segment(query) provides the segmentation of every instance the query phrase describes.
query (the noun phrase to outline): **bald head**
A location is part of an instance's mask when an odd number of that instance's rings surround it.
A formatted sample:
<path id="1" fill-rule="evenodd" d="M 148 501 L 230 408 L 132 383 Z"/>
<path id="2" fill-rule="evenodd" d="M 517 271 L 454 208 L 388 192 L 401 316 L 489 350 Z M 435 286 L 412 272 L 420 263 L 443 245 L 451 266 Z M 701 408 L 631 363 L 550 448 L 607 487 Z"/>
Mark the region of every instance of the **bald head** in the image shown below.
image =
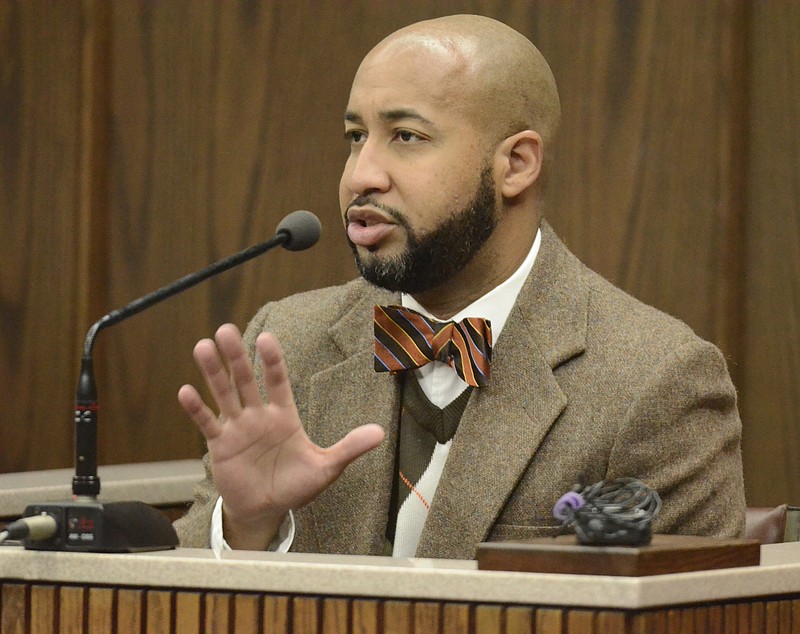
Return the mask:
<path id="1" fill-rule="evenodd" d="M 488 18 L 463 15 L 417 23 L 388 36 L 365 57 L 354 78 L 345 115 L 345 135 L 351 147 L 338 188 L 344 223 L 362 275 L 379 286 L 411 293 L 435 315 L 447 318 L 508 278 L 528 256 L 540 223 L 547 159 L 560 116 L 554 76 L 540 53 L 527 39 L 509 27 Z"/>
<path id="2" fill-rule="evenodd" d="M 360 69 L 386 62 L 408 54 L 423 54 L 429 61 L 427 72 L 440 75 L 437 80 L 442 89 L 440 98 L 449 100 L 450 107 L 462 110 L 495 142 L 522 130 L 533 130 L 542 136 L 547 157 L 556 133 L 560 117 L 560 106 L 555 80 L 548 64 L 536 47 L 525 37 L 507 25 L 487 17 L 474 15 L 454 15 L 416 23 L 395 32 L 378 44 L 365 58 Z"/>

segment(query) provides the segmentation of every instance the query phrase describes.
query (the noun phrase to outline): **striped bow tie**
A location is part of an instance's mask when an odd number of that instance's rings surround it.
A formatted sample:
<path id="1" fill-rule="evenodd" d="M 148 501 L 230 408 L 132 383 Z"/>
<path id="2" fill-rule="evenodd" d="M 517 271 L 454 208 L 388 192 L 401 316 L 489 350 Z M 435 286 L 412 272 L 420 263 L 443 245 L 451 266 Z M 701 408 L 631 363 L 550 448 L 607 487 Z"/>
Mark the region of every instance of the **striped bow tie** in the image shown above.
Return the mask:
<path id="1" fill-rule="evenodd" d="M 417 312 L 401 306 L 374 306 L 374 333 L 375 370 L 394 373 L 410 369 L 416 369 L 436 360 L 449 364 L 467 384 L 477 387 L 485 386 L 489 382 L 490 374 L 492 335 L 489 321 L 481 318 L 467 318 L 459 322 L 439 322 L 432 320 Z"/>

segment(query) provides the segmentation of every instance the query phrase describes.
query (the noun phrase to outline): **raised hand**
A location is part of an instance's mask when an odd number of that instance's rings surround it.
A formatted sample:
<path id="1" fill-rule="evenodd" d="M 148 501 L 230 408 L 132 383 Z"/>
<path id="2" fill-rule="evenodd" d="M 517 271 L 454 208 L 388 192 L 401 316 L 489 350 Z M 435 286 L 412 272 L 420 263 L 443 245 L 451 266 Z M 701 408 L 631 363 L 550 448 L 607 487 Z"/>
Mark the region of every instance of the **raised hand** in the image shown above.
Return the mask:
<path id="1" fill-rule="evenodd" d="M 307 504 L 332 483 L 350 462 L 376 446 L 383 440 L 384 432 L 380 426 L 372 424 L 355 428 L 342 439 L 329 448 L 321 448 L 310 441 L 303 428 L 295 404 L 280 346 L 274 336 L 263 332 L 256 341 L 257 354 L 263 364 L 267 403 L 263 401 L 238 329 L 229 323 L 218 329 L 214 340 L 204 339 L 195 345 L 194 356 L 220 412 L 219 417 L 207 406 L 193 386 L 185 385 L 179 390 L 178 399 L 183 409 L 199 428 L 207 442 L 215 486 L 223 499 L 225 538 L 232 547 L 262 549 L 268 545 L 288 511 Z"/>

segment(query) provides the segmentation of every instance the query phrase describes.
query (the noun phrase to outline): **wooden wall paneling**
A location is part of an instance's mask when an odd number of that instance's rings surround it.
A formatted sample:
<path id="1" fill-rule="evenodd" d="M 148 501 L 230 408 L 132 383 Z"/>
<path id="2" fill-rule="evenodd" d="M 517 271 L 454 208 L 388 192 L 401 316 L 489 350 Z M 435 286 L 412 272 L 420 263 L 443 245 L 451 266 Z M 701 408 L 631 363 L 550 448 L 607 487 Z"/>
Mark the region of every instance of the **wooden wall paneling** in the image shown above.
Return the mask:
<path id="1" fill-rule="evenodd" d="M 249 634 L 262 631 L 261 615 L 262 617 L 261 600 L 259 594 L 241 593 L 237 593 L 234 598 L 234 617 L 233 630 L 234 634 Z"/>
<path id="2" fill-rule="evenodd" d="M 765 608 L 765 624 L 764 631 L 769 634 L 777 634 L 781 631 L 789 631 L 787 627 L 788 624 L 781 622 L 781 602 L 779 601 L 768 602 Z"/>
<path id="3" fill-rule="evenodd" d="M 381 605 L 378 600 L 366 599 L 355 599 L 352 603 L 352 627 L 353 631 L 363 634 L 377 634 L 381 631 L 379 627 L 379 612 Z"/>
<path id="4" fill-rule="evenodd" d="M 108 243 L 108 187 L 110 104 L 112 86 L 110 82 L 111 60 L 110 4 L 102 0 L 83 0 L 82 5 L 80 108 L 80 126 L 78 132 L 80 147 L 80 160 L 78 178 L 78 225 L 77 229 L 78 251 L 77 341 L 80 354 L 88 330 L 92 324 L 106 312 L 106 268 Z M 78 377 L 71 377 L 73 383 Z"/>
<path id="5" fill-rule="evenodd" d="M 263 603 L 263 624 L 264 634 L 284 634 L 288 631 L 290 620 L 289 613 L 291 601 L 289 597 L 283 596 L 265 595 Z"/>
<path id="6" fill-rule="evenodd" d="M 720 1 L 699 3 L 542 3 L 526 31 L 553 66 L 562 99 L 562 127 L 554 148 L 555 164 L 545 212 L 576 253 L 590 266 L 633 295 L 686 321 L 701 335 L 718 343 L 729 354 L 738 353 L 738 341 L 729 341 L 731 309 L 718 289 L 728 282 L 728 251 L 737 248 L 736 236 L 727 233 L 742 210 L 742 201 L 732 198 L 742 174 L 731 174 L 728 156 L 722 155 L 732 118 L 740 118 L 738 92 L 746 88 L 733 81 L 729 49 L 743 34 L 735 3 Z"/>
<path id="7" fill-rule="evenodd" d="M 561 610 L 554 608 L 537 608 L 535 612 L 535 632 L 538 634 L 561 634 L 564 617 Z"/>
<path id="8" fill-rule="evenodd" d="M 442 608 L 441 603 L 421 601 L 416 601 L 413 607 L 413 631 L 416 633 L 440 631 L 442 619 Z"/>
<path id="9" fill-rule="evenodd" d="M 744 141 L 750 148 L 746 255 L 746 302 L 742 309 L 746 315 L 746 348 L 742 402 L 746 488 L 749 502 L 754 505 L 770 505 L 786 502 L 800 505 L 800 481 L 796 476 L 800 455 L 800 168 L 800 80 L 800 4 L 789 2 L 752 3 L 750 120 L 749 133 Z"/>
<path id="10" fill-rule="evenodd" d="M 506 610 L 506 634 L 529 634 L 533 631 L 533 620 L 534 612 L 533 608 L 526 606 L 509 606 Z"/>
<path id="11" fill-rule="evenodd" d="M 58 624 L 60 632 L 71 633 L 82 632 L 85 616 L 85 601 L 87 589 L 81 586 L 59 586 L 59 596 L 56 610 L 58 614 Z"/>
<path id="12" fill-rule="evenodd" d="M 566 625 L 565 632 L 568 634 L 577 634 L 583 632 L 595 632 L 595 620 L 596 612 L 588 610 L 571 610 L 566 617 Z"/>
<path id="13" fill-rule="evenodd" d="M 201 632 L 203 596 L 198 592 L 190 592 L 183 591 L 176 593 L 174 610 L 175 614 L 175 631 L 180 633 L 183 632 Z"/>
<path id="14" fill-rule="evenodd" d="M 749 604 L 750 610 L 749 620 L 746 623 L 755 631 L 761 632 L 765 631 L 766 621 L 766 602 L 753 602 Z"/>
<path id="15" fill-rule="evenodd" d="M 711 618 L 712 614 L 711 609 L 705 606 L 686 609 L 692 612 L 692 621 L 695 631 L 706 632 L 713 632 L 716 626 L 716 631 L 721 631 L 718 623 L 712 625 Z"/>
<path id="16" fill-rule="evenodd" d="M 442 633 L 458 633 L 470 631 L 470 620 L 471 608 L 470 604 L 446 603 L 442 606 Z M 489 626 L 500 628 L 503 610 L 498 606 L 478 606 L 475 610 L 475 628 L 481 631 L 489 632 Z"/>
<path id="17" fill-rule="evenodd" d="M 174 593 L 169 590 L 147 590 L 145 597 L 145 631 L 149 634 L 156 634 L 170 630 L 173 619 L 173 599 Z"/>
<path id="18" fill-rule="evenodd" d="M 679 608 L 674 608 L 667 611 L 665 616 L 666 622 L 666 632 L 681 631 L 694 631 L 693 622 L 693 614 L 691 609 Z"/>
<path id="19" fill-rule="evenodd" d="M 779 601 L 779 610 L 778 621 L 782 630 L 790 632 L 792 627 L 793 619 L 793 602 L 790 600 Z"/>
<path id="20" fill-rule="evenodd" d="M 725 633 L 730 632 L 735 632 L 737 633 L 745 631 L 747 621 L 745 616 L 740 617 L 740 615 L 745 614 L 745 610 L 740 606 L 735 606 L 725 605 L 723 608 L 723 627 L 720 631 Z"/>
<path id="21" fill-rule="evenodd" d="M 8 472 L 69 466 L 72 462 L 72 413 L 78 357 L 76 307 L 78 303 L 77 209 L 80 148 L 77 132 L 80 124 L 81 5 L 80 3 L 0 2 L 0 214 L 0 364 L 0 380 L 7 394 L 0 419 L 3 432 L 0 447 L 0 470 Z"/>
<path id="22" fill-rule="evenodd" d="M 39 585 L 37 584 L 30 587 L 30 630 L 39 634 L 44 634 L 53 633 L 58 631 L 58 615 L 56 609 L 56 595 L 59 593 L 57 587 L 53 585 Z"/>
<path id="23" fill-rule="evenodd" d="M 474 610 L 475 620 L 475 631 L 487 634 L 499 634 L 504 631 L 504 619 L 505 611 L 504 607 L 493 605 L 477 605 Z M 447 604 L 443 608 L 444 631 L 452 634 L 459 632 L 468 631 L 461 626 L 455 619 L 452 624 L 448 623 L 448 616 Z"/>
<path id="24" fill-rule="evenodd" d="M 626 625 L 626 616 L 623 611 L 602 610 L 597 612 L 595 618 L 595 631 L 599 634 L 613 634 L 624 630 Z"/>
<path id="25" fill-rule="evenodd" d="M 386 600 L 383 604 L 383 628 L 387 634 L 410 634 L 414 631 L 413 627 L 414 617 L 412 604 L 407 601 Z"/>
<path id="26" fill-rule="evenodd" d="M 213 4 L 191 7 L 184 3 L 154 3 L 120 2 L 113 5 L 111 132 L 109 246 L 107 285 L 108 310 L 116 308 L 218 258 L 206 250 L 210 233 L 206 184 L 208 175 L 201 146 L 210 143 L 211 128 L 209 87 L 214 48 Z M 176 371 L 176 366 L 191 364 L 191 345 L 186 339 L 188 321 L 204 321 L 202 297 L 207 297 L 208 287 L 201 286 L 116 326 L 101 335 L 96 346 L 103 362 L 97 365 L 98 383 L 104 418 L 100 430 L 100 460 L 104 463 L 131 462 L 196 456 L 203 452 L 199 437 L 179 413 L 174 393 L 186 374 Z"/>
<path id="27" fill-rule="evenodd" d="M 345 598 L 335 597 L 327 597 L 322 600 L 322 614 L 321 631 L 333 634 L 344 634 L 351 631 L 350 606 L 350 600 Z"/>
<path id="28" fill-rule="evenodd" d="M 708 632 L 725 632 L 725 617 L 724 608 L 718 605 L 716 606 L 710 606 L 707 611 L 706 618 L 706 628 Z"/>
<path id="29" fill-rule="evenodd" d="M 321 617 L 321 599 L 317 597 L 309 597 L 301 596 L 292 598 L 292 627 L 295 632 L 300 632 L 310 634 L 320 631 Z"/>
<path id="30" fill-rule="evenodd" d="M 4 634 L 20 634 L 29 631 L 30 606 L 29 601 L 29 588 L 26 584 L 5 582 L 0 585 L 0 631 Z"/>
<path id="31" fill-rule="evenodd" d="M 117 625 L 122 624 L 132 632 L 140 632 L 142 628 L 142 617 L 145 592 L 140 589 L 132 589 L 120 588 L 117 592 L 115 613 Z"/>
<path id="32" fill-rule="evenodd" d="M 735 632 L 746 632 L 748 627 L 751 622 L 751 603 L 741 603 L 733 606 L 725 605 L 725 623 L 726 631 Z M 756 625 L 759 625 L 756 620 Z"/>
<path id="33" fill-rule="evenodd" d="M 205 605 L 204 622 L 205 631 L 212 632 L 228 632 L 231 624 L 231 614 L 232 606 L 230 594 L 219 592 L 205 593 L 204 607 Z"/>
<path id="34" fill-rule="evenodd" d="M 733 603 L 667 607 L 642 611 L 596 610 L 487 604 L 468 604 L 419 600 L 408 602 L 386 601 L 396 608 L 407 604 L 406 615 L 413 618 L 368 623 L 351 618 L 355 603 L 373 603 L 372 613 L 377 614 L 377 605 L 384 602 L 346 597 L 276 597 L 260 594 L 224 592 L 201 593 L 177 589 L 167 590 L 111 588 L 5 583 L 0 589 L 0 625 L 3 632 L 131 632 L 135 631 L 176 632 L 361 632 L 473 632 L 477 634 L 534 632 L 541 634 L 640 632 L 650 634 L 677 632 L 731 633 L 736 632 L 790 632 L 797 623 L 797 600 L 775 597 Z M 279 625 L 269 617 L 272 599 L 278 599 L 283 609 L 292 606 Z M 209 613 L 222 609 L 223 618 L 209 618 Z M 188 613 L 194 608 L 196 612 L 194 620 Z M 120 610 L 112 617 L 115 604 Z M 199 625 L 205 616 L 205 626 Z"/>
<path id="35" fill-rule="evenodd" d="M 744 281 L 746 260 L 747 176 L 750 153 L 749 146 L 741 144 L 749 124 L 749 44 L 751 17 L 751 3 L 746 0 L 726 0 L 720 6 L 720 49 L 719 88 L 720 92 L 717 160 L 719 171 L 719 202 L 717 208 L 707 212 L 714 217 L 718 238 L 714 244 L 716 250 L 712 255 L 719 263 L 717 284 L 713 292 L 715 310 L 712 323 L 706 331 L 708 337 L 718 345 L 727 357 L 729 369 L 734 385 L 742 392 L 744 379 L 743 366 L 746 352 L 745 327 L 746 316 L 742 310 L 746 289 Z"/>
<path id="36" fill-rule="evenodd" d="M 668 634 L 667 623 L 667 613 L 664 611 L 656 611 L 654 612 L 640 612 L 632 615 L 631 622 L 631 629 L 638 634 Z"/>
<path id="37" fill-rule="evenodd" d="M 88 630 L 93 634 L 112 634 L 115 630 L 115 624 L 117 615 L 117 611 L 115 605 L 115 597 L 116 591 L 111 588 L 90 587 L 88 590 L 88 617 L 87 622 Z"/>

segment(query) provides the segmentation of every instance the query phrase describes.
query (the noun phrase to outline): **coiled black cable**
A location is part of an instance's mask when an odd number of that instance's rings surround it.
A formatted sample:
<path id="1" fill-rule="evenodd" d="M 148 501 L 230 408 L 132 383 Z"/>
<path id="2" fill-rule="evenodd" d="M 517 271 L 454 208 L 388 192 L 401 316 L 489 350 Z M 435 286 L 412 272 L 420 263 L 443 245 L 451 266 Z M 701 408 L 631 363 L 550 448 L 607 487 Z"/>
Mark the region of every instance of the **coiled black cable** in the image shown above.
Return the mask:
<path id="1" fill-rule="evenodd" d="M 585 487 L 578 485 L 558 499 L 552 514 L 562 522 L 562 526 L 573 526 L 580 543 L 586 545 L 644 545 L 650 543 L 652 536 L 652 522 L 661 509 L 661 499 L 656 491 L 635 478 L 621 478 L 610 481 L 601 481 Z"/>

